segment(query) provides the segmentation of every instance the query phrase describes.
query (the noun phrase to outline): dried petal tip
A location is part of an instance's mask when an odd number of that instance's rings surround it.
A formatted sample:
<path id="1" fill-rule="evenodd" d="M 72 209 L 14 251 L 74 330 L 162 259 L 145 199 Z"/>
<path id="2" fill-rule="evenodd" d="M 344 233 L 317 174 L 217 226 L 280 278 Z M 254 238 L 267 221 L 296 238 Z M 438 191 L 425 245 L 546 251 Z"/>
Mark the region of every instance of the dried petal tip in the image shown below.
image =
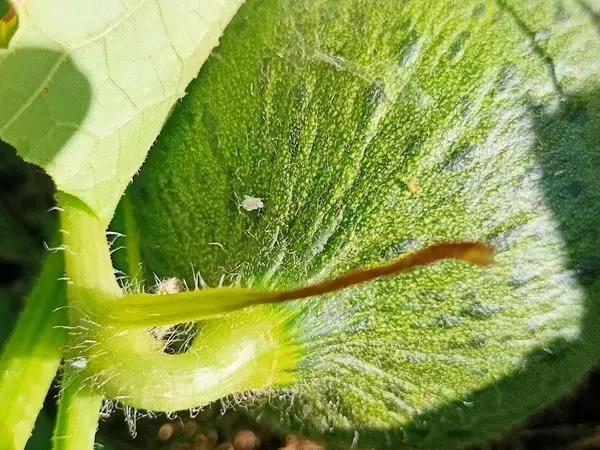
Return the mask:
<path id="1" fill-rule="evenodd" d="M 293 290 L 276 293 L 271 297 L 271 301 L 282 301 L 298 299 L 325 294 L 383 277 L 393 275 L 410 270 L 416 267 L 428 265 L 446 259 L 454 259 L 478 265 L 490 265 L 493 261 L 494 247 L 480 242 L 448 242 L 435 244 L 398 259 L 377 266 L 357 269 L 346 273 L 336 278 L 312 284 Z"/>
<path id="2" fill-rule="evenodd" d="M 474 264 L 484 266 L 493 264 L 494 260 L 494 254 L 495 248 L 491 245 L 478 242 L 474 242 L 472 248 L 464 252 L 462 256 L 457 258 Z"/>

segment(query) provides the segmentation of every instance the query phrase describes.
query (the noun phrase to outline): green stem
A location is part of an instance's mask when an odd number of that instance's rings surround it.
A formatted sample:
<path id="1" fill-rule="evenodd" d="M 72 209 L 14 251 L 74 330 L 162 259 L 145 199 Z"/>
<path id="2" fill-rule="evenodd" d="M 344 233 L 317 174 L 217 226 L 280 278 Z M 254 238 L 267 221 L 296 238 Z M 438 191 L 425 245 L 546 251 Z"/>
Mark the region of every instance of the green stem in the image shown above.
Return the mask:
<path id="1" fill-rule="evenodd" d="M 124 235 L 114 240 L 119 243 L 119 247 L 124 246 L 119 251 L 113 252 L 112 257 L 115 267 L 122 271 L 128 278 L 128 283 L 136 290 L 142 286 L 144 282 L 144 275 L 142 267 L 142 263 L 139 232 L 136 221 L 134 207 L 128 194 L 125 192 L 118 205 L 111 223 L 111 229 Z"/>
<path id="2" fill-rule="evenodd" d="M 79 308 L 85 310 L 90 306 L 117 299 L 123 294 L 116 280 L 110 255 L 110 251 L 106 237 L 106 229 L 101 219 L 81 201 L 67 194 L 58 193 L 57 198 L 59 205 L 62 209 L 61 216 L 61 225 L 63 233 L 63 243 L 65 250 L 65 263 L 66 273 L 69 279 L 68 295 L 71 313 L 78 315 L 83 311 L 73 311 Z"/>
<path id="3" fill-rule="evenodd" d="M 141 271 L 142 265 L 139 233 L 133 208 L 133 206 L 127 193 L 122 200 L 122 204 L 124 219 L 124 223 L 127 234 L 126 235 L 126 240 L 128 273 L 136 282 L 140 283 L 143 282 L 143 274 Z"/>
<path id="4" fill-rule="evenodd" d="M 231 393 L 286 383 L 291 380 L 290 371 L 297 362 L 296 347 L 286 344 L 284 317 L 274 316 L 264 306 L 258 310 L 241 312 L 204 326 L 201 339 L 196 339 L 189 351 L 183 354 L 169 355 L 163 352 L 162 345 L 144 329 L 128 330 L 111 326 L 106 316 L 112 311 L 118 311 L 122 304 L 122 294 L 114 275 L 103 222 L 81 202 L 71 196 L 58 194 L 59 205 L 63 208 L 61 224 L 64 234 L 66 272 L 70 280 L 68 291 L 70 320 L 74 330 L 71 334 L 66 359 L 72 373 L 74 386 L 84 380 L 89 389 L 120 400 L 134 407 L 153 410 L 172 411 L 206 404 Z M 260 326 L 256 324 L 256 314 L 269 315 Z M 60 411 L 68 422 L 69 411 Z"/>
<path id="5" fill-rule="evenodd" d="M 294 369 L 302 352 L 295 344 L 286 323 L 290 314 L 263 304 L 319 295 L 445 258 L 456 258 L 480 264 L 490 262 L 491 248 L 477 243 L 438 244 L 398 260 L 375 267 L 356 270 L 336 278 L 289 291 L 263 292 L 237 288 L 224 288 L 162 296 L 143 294 L 123 295 L 115 280 L 103 223 L 81 203 L 70 197 L 64 196 L 58 198 L 64 210 L 62 214 L 67 273 L 71 279 L 69 298 L 71 321 L 81 332 L 70 340 L 70 352 L 67 359 L 92 388 L 135 407 L 152 410 L 171 411 L 203 405 L 232 393 L 285 385 L 295 379 Z M 163 344 L 151 336 L 144 326 L 218 317 L 219 320 L 204 321 L 201 333 L 186 353 L 171 355 L 163 353 Z"/>
<path id="6" fill-rule="evenodd" d="M 232 313 L 218 320 L 204 322 L 200 333 L 187 352 L 176 355 L 163 353 L 164 344 L 153 337 L 144 329 L 124 329 L 106 325 L 90 326 L 86 334 L 89 345 L 81 349 L 79 354 L 86 362 L 86 367 L 82 372 L 105 396 L 116 399 L 136 408 L 158 411 L 175 411 L 204 405 L 234 393 L 285 385 L 297 379 L 294 371 L 301 352 L 290 337 L 286 321 L 288 317 L 265 304 Z"/>
<path id="7" fill-rule="evenodd" d="M 25 304 L 24 309 L 0 359 L 0 427 L 0 441 L 3 449 L 20 450 L 24 448 L 34 426 L 36 418 L 42 407 L 44 399 L 60 364 L 66 333 L 67 315 L 65 309 L 66 292 L 65 283 L 57 280 L 63 276 L 63 254 L 56 252 L 48 255 L 41 272 Z"/>
<path id="8" fill-rule="evenodd" d="M 80 333 L 72 333 L 67 358 L 75 380 L 83 380 L 90 389 L 142 409 L 172 411 L 203 405 L 233 393 L 284 385 L 296 379 L 295 369 L 302 351 L 295 344 L 286 323 L 290 314 L 265 304 L 320 295 L 446 258 L 455 258 L 477 264 L 488 264 L 491 260 L 492 248 L 478 243 L 448 243 L 435 245 L 398 260 L 378 266 L 352 271 L 337 278 L 287 291 L 263 292 L 237 288 L 214 289 L 163 296 L 136 294 L 124 296 L 115 279 L 103 222 L 82 203 L 70 196 L 59 195 L 59 205 L 63 207 L 62 220 L 64 236 L 66 271 L 71 280 L 68 291 L 71 322 Z M 175 355 L 164 354 L 163 344 L 150 335 L 144 326 L 215 317 L 220 319 L 204 321 L 201 333 L 187 352 Z"/>
<path id="9" fill-rule="evenodd" d="M 121 295 L 121 290 L 116 282 L 110 257 L 110 252 L 105 235 L 105 229 L 101 221 L 85 204 L 73 197 L 62 193 L 57 193 L 58 205 L 62 208 L 61 217 L 66 275 L 69 279 L 68 291 L 69 316 L 72 327 L 65 359 L 67 366 L 64 376 L 54 441 L 54 450 L 81 450 L 93 448 L 102 396 L 80 373 L 87 363 L 81 356 L 81 348 L 87 346 L 88 332 L 84 325 L 95 318 L 89 312 L 95 309 L 95 305 L 113 301 Z"/>
<path id="10" fill-rule="evenodd" d="M 113 311 L 105 311 L 101 314 L 114 325 L 122 327 L 143 327 L 167 325 L 195 320 L 204 320 L 219 317 L 240 309 L 259 304 L 279 303 L 284 301 L 305 299 L 313 296 L 326 294 L 385 276 L 389 276 L 421 266 L 432 264 L 444 259 L 454 259 L 478 265 L 486 265 L 491 263 L 493 258 L 493 248 L 485 244 L 474 242 L 436 243 L 435 244 L 403 257 L 372 267 L 356 269 L 340 276 L 286 291 L 263 291 L 232 287 L 191 291 L 165 295 L 157 295 L 142 293 L 125 295 Z"/>
<path id="11" fill-rule="evenodd" d="M 106 311 L 101 314 L 108 323 L 116 327 L 125 328 L 144 328 L 167 325 L 200 320 L 212 319 L 223 316 L 234 311 L 255 305 L 277 302 L 277 292 L 262 291 L 246 288 L 224 287 L 222 288 L 210 288 L 163 295 L 142 293 L 125 295 L 116 307 L 110 311 Z"/>
<path id="12" fill-rule="evenodd" d="M 65 373 L 69 383 L 62 388 L 59 404 L 58 414 L 53 439 L 53 450 L 78 450 L 93 449 L 98 421 L 99 412 L 102 405 L 102 396 L 94 392 L 87 386 L 76 378 L 71 378 L 70 374 Z"/>

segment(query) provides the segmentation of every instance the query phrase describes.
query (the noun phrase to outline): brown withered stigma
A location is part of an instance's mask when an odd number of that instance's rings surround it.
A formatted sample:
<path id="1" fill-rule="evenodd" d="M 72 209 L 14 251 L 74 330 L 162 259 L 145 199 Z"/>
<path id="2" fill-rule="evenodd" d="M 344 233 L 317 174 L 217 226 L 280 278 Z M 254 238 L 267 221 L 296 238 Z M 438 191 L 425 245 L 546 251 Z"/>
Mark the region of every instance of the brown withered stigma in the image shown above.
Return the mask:
<path id="1" fill-rule="evenodd" d="M 271 298 L 272 302 L 300 299 L 329 293 L 386 276 L 393 275 L 420 266 L 428 265 L 444 259 L 455 259 L 481 266 L 493 264 L 493 258 L 494 246 L 479 242 L 459 242 L 455 243 L 437 243 L 391 262 L 368 268 L 355 269 L 335 278 L 319 282 L 295 289 L 277 293 Z"/>

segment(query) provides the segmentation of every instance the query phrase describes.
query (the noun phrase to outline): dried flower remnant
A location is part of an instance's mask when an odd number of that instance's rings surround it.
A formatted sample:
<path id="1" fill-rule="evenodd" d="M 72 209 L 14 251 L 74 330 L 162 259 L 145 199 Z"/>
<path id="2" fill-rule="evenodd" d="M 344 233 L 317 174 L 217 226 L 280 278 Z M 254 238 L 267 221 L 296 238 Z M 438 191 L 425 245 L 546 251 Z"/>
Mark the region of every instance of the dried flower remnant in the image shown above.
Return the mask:
<path id="1" fill-rule="evenodd" d="M 13 6 L 9 4 L 8 10 L 0 20 L 0 48 L 8 48 L 11 39 L 17 30 L 18 26 L 18 17 L 15 10 Z"/>
<path id="2" fill-rule="evenodd" d="M 332 292 L 379 278 L 403 272 L 419 266 L 428 265 L 444 259 L 456 259 L 476 265 L 484 266 L 492 264 L 494 248 L 487 244 L 479 242 L 458 242 L 454 243 L 441 243 L 432 245 L 409 255 L 378 266 L 358 269 L 348 272 L 338 277 L 302 287 L 292 290 L 274 293 L 272 300 L 276 302 L 280 301 L 300 299 Z"/>

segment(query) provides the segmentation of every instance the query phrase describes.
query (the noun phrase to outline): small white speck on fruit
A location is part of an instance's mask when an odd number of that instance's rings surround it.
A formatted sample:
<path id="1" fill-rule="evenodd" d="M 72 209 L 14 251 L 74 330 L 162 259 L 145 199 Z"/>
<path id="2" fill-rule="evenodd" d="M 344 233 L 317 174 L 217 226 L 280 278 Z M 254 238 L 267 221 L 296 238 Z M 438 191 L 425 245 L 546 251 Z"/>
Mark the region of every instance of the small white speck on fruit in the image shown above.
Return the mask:
<path id="1" fill-rule="evenodd" d="M 551 36 L 551 31 L 546 28 L 542 28 L 535 33 L 534 38 L 535 43 L 541 44 L 545 45 L 547 43 Z"/>
<path id="2" fill-rule="evenodd" d="M 70 366 L 76 370 L 80 370 L 84 369 L 87 365 L 87 359 L 83 357 L 78 357 L 80 358 L 76 358 L 70 362 Z"/>
<path id="3" fill-rule="evenodd" d="M 250 212 L 255 210 L 262 209 L 264 206 L 263 199 L 256 197 L 245 195 L 243 201 L 242 199 L 241 205 L 245 210 Z"/>

